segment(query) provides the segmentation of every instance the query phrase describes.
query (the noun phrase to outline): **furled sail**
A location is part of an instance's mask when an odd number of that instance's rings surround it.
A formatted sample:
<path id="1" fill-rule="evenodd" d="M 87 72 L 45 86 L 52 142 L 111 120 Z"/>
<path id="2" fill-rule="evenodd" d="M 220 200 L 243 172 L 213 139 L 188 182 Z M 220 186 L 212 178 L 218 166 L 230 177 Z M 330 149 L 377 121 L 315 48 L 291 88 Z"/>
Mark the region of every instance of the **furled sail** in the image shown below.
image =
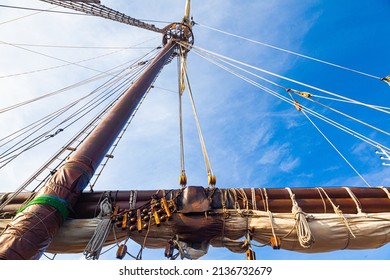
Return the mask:
<path id="1" fill-rule="evenodd" d="M 196 259 L 206 254 L 209 246 L 224 247 L 234 252 L 243 253 L 253 246 L 271 246 L 275 249 L 283 249 L 308 253 L 315 253 L 346 249 L 369 249 L 381 247 L 390 241 L 390 189 L 382 187 L 370 188 L 325 188 L 269 189 L 261 188 L 239 189 L 232 188 L 228 189 L 207 188 L 192 186 L 178 190 L 102 192 L 83 193 L 69 218 L 45 251 L 53 253 L 82 253 L 90 241 L 103 217 L 99 215 L 103 199 L 110 200 L 114 210 L 110 216 L 112 227 L 104 241 L 104 245 L 119 244 L 129 238 L 138 243 L 143 247 L 164 249 L 171 241 L 182 253 L 182 257 Z M 21 193 L 0 214 L 5 219 L 0 219 L 0 230 L 5 228 L 10 219 L 23 204 L 26 198 L 31 198 L 31 193 Z M 1 199 L 6 199 L 7 194 L 3 194 Z"/>

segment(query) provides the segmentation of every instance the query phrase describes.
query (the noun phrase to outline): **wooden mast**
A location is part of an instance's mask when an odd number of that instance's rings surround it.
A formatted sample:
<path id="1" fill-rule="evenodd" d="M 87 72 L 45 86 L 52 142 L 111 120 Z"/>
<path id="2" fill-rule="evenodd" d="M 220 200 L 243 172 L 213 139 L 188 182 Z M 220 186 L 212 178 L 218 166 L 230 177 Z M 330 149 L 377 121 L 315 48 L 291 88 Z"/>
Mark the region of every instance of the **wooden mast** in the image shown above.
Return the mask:
<path id="1" fill-rule="evenodd" d="M 128 120 L 164 65 L 169 61 L 176 47 L 175 40 L 170 40 L 141 76 L 126 92 L 97 127 L 73 155 L 61 166 L 28 206 L 21 212 L 17 214 L 0 237 L 0 259 L 39 259 L 47 248 L 61 225 L 66 218 L 69 210 L 75 205 L 80 194 L 88 184 L 96 169 Z"/>

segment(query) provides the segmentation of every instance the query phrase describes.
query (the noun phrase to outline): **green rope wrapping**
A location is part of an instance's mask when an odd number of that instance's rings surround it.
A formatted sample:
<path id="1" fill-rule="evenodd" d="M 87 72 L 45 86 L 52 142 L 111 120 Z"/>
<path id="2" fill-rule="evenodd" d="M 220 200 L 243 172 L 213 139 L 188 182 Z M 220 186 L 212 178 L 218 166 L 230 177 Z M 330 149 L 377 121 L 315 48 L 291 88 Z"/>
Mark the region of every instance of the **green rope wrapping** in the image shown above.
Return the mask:
<path id="1" fill-rule="evenodd" d="M 68 205 L 66 201 L 58 197 L 49 195 L 43 195 L 36 197 L 16 212 L 19 213 L 23 211 L 28 207 L 32 205 L 38 204 L 42 204 L 51 206 L 57 210 L 60 214 L 61 215 L 63 220 L 65 220 L 69 214 Z"/>

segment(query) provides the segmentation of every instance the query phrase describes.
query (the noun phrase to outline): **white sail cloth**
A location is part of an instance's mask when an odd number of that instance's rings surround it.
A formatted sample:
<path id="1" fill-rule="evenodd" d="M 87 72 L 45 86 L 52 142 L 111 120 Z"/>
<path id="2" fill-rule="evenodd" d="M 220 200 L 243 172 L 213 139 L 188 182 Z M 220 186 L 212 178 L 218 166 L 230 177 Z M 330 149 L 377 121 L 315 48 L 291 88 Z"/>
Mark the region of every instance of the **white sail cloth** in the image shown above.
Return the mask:
<path id="1" fill-rule="evenodd" d="M 306 253 L 314 253 L 348 249 L 371 249 L 380 247 L 390 242 L 390 213 L 352 214 L 306 214 L 306 219 L 312 235 L 313 241 L 307 249 L 300 244 L 297 228 L 297 221 L 293 213 L 271 213 L 260 211 L 245 211 L 241 212 L 224 210 L 212 216 L 207 216 L 202 213 L 198 213 L 201 220 L 207 220 L 208 227 L 216 226 L 223 229 L 217 234 L 213 233 L 207 241 L 210 245 L 217 247 L 225 247 L 234 252 L 240 253 L 245 252 L 245 246 L 249 241 L 252 245 L 269 244 L 271 237 L 275 234 L 281 241 L 281 249 L 289 250 Z M 52 253 L 81 253 L 93 235 L 96 227 L 100 221 L 99 217 L 92 219 L 76 219 L 66 221 L 46 251 Z M 162 224 L 158 227 L 152 225 L 148 231 L 130 233 L 130 238 L 136 242 L 150 248 L 165 248 L 167 241 L 176 236 L 181 237 L 176 227 L 175 218 Z M 127 232 L 114 227 L 104 245 L 114 244 L 123 240 L 127 237 Z M 207 247 L 202 239 L 198 245 L 202 243 L 201 252 L 194 247 L 192 258 L 198 258 L 207 253 Z M 4 229 L 10 220 L 0 218 L 0 232 Z M 187 244 L 188 251 L 192 250 L 189 242 Z M 251 241 L 246 237 L 251 235 Z M 196 239 L 196 231 L 194 235 Z"/>
<path id="2" fill-rule="evenodd" d="M 337 214 L 314 214 L 306 215 L 308 224 L 313 237 L 313 241 L 310 247 L 306 248 L 300 244 L 297 232 L 297 223 L 295 217 L 290 213 L 272 213 L 272 219 L 267 212 L 259 211 L 251 211 L 252 215 L 245 217 L 234 215 L 227 219 L 225 227 L 230 232 L 232 227 L 245 229 L 247 225 L 253 240 L 262 244 L 270 244 L 270 240 L 274 232 L 281 240 L 281 249 L 307 253 L 316 253 L 347 249 L 371 249 L 380 247 L 390 242 L 390 213 L 360 214 L 345 214 L 341 216 Z M 242 252 L 246 251 L 242 247 L 244 241 L 238 242 L 227 235 L 225 237 L 215 238 L 210 242 L 211 246 L 226 247 L 235 252 Z"/>

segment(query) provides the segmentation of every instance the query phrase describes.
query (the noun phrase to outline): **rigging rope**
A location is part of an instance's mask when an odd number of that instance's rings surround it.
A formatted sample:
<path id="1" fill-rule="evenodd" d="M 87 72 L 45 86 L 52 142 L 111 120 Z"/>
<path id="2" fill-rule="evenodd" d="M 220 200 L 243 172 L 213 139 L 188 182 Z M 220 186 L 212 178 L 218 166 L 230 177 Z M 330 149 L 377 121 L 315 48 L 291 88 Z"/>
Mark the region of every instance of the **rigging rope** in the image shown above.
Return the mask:
<path id="1" fill-rule="evenodd" d="M 341 129 L 362 140 L 374 146 L 377 146 L 374 141 L 370 139 L 372 141 L 367 141 L 368 138 L 364 136 L 360 137 L 361 135 L 357 133 L 352 130 L 341 125 L 336 122 L 325 117 L 309 109 L 309 113 L 329 123 L 334 125 L 336 127 Z M 353 170 L 365 183 L 367 186 L 371 187 L 370 185 L 362 176 L 352 165 L 341 153 L 327 137 L 323 133 L 314 123 L 303 110 L 302 110 L 301 110 L 308 119 L 313 125 L 321 134 L 336 151 Z M 224 66 L 217 63 L 213 63 L 220 67 L 247 81 L 248 82 L 276 96 L 280 96 L 279 94 L 269 89 L 262 86 L 246 77 L 242 75 L 238 74 Z M 297 104 L 296 102 L 289 100 L 284 99 L 286 98 L 280 98 L 285 101 L 291 104 L 296 106 Z M 304 107 L 299 105 L 301 109 Z M 309 108 L 304 108 L 307 109 Z"/>
<path id="2" fill-rule="evenodd" d="M 14 45 L 14 44 L 2 41 L 0 41 L 0 44 L 3 44 L 15 47 L 35 54 L 49 58 L 66 63 L 66 65 L 72 65 L 80 67 L 85 69 L 104 74 L 104 72 L 93 68 L 81 65 L 76 62 L 72 62 L 59 58 L 40 52 L 36 51 L 23 47 L 19 45 Z"/>
<path id="3" fill-rule="evenodd" d="M 311 98 L 307 98 L 315 96 L 311 94 L 307 96 L 303 95 L 302 92 L 294 90 L 287 88 L 269 80 L 240 67 L 228 62 L 221 59 L 220 61 L 238 69 L 249 74 L 254 76 L 283 89 L 289 92 L 292 92 L 299 95 L 304 97 L 312 102 L 322 106 L 328 109 L 355 121 L 363 125 L 371 128 L 386 135 L 390 136 L 390 133 L 372 125 L 366 122 L 360 120 L 356 118 L 342 112 L 331 107 L 314 100 Z M 390 111 L 386 111 L 380 110 L 383 112 L 390 114 Z M 369 105 L 376 108 L 380 107 L 373 105 Z M 382 109 L 387 109 L 386 107 L 382 107 Z"/>
<path id="4" fill-rule="evenodd" d="M 81 60 L 75 62 L 71 62 L 64 64 L 50 67 L 46 68 L 33 70 L 25 72 L 19 73 L 11 74 L 0 76 L 0 78 L 6 78 L 23 75 L 41 72 L 60 68 L 73 65 L 78 65 L 81 63 L 90 61 L 98 59 L 112 55 L 127 50 L 133 49 L 137 48 L 135 47 L 150 41 L 155 40 L 156 37 L 149 39 L 134 45 L 134 46 L 129 47 L 115 48 L 116 50 L 108 53 Z M 104 49 L 104 47 L 87 47 L 65 46 L 51 46 L 49 47 L 65 48 L 82 48 L 91 49 L 95 48 Z M 14 46 L 27 46 L 44 47 L 48 47 L 50 46 L 48 45 L 41 45 L 25 44 L 5 43 Z M 142 49 L 152 49 L 153 52 L 156 48 L 154 48 L 146 47 Z M 109 72 L 107 71 L 103 71 L 105 72 L 101 72 L 102 74 L 107 73 Z M 108 49 L 112 49 L 112 47 L 107 47 Z M 1 45 L 5 42 L 0 42 Z M 142 47 L 140 47 L 136 49 L 140 49 Z"/>
<path id="5" fill-rule="evenodd" d="M 189 81 L 187 70 L 187 66 L 184 60 L 183 68 L 184 72 L 184 79 L 185 81 L 187 86 L 193 112 L 197 128 L 201 146 L 202 151 L 206 167 L 208 178 L 208 184 L 213 187 L 215 186 L 216 182 L 216 178 L 212 170 L 211 165 L 206 147 L 203 135 L 201 129 L 194 100 L 191 88 Z"/>
<path id="6" fill-rule="evenodd" d="M 52 10 L 58 8 L 56 7 L 51 7 L 50 9 L 44 10 L 40 10 L 36 12 L 23 16 L 10 20 L 2 22 L 0 22 L 0 25 L 6 24 L 12 22 L 28 17 L 33 16 L 37 14 L 39 14 L 43 12 L 54 12 L 50 10 Z M 4 6 L 6 5 L 1 5 Z"/>
<path id="7" fill-rule="evenodd" d="M 62 7 L 71 9 L 91 15 L 96 16 L 102 17 L 108 19 L 119 22 L 134 26 L 148 30 L 160 33 L 165 33 L 164 29 L 157 28 L 155 25 L 148 24 L 139 20 L 124 14 L 100 4 L 90 3 L 83 3 L 69 1 L 53 0 L 41 0 L 41 1 L 55 5 L 62 6 Z"/>
<path id="8" fill-rule="evenodd" d="M 379 146 L 377 145 L 384 146 L 368 137 L 361 134 L 339 123 L 324 116 L 319 113 L 314 111 L 311 109 L 301 105 L 308 113 L 337 128 L 361 140 L 375 147 Z M 294 105 L 295 103 L 276 92 L 266 87 L 261 85 L 245 76 L 240 74 L 217 62 L 209 58 L 194 50 L 194 52 L 201 57 L 223 69 L 228 72 L 261 89 L 270 94 L 290 104 Z M 237 66 L 233 66 L 239 69 L 256 77 L 266 80 L 259 76 L 241 68 Z M 377 109 L 373 105 L 369 105 L 368 107 Z M 279 85 L 278 86 L 284 89 L 286 88 Z M 386 150 L 390 150 L 388 147 L 385 147 Z M 354 104 L 358 104 L 357 102 L 353 102 Z M 383 112 L 389 113 L 387 110 Z M 231 65 L 230 63 L 227 64 Z"/>
<path id="9" fill-rule="evenodd" d="M 347 101 L 349 100 L 344 100 L 339 98 L 335 98 L 323 96 L 314 94 L 310 94 L 312 95 L 312 97 L 334 101 L 348 103 L 356 105 L 360 105 L 358 104 L 355 103 L 357 102 Z M 379 108 L 387 111 L 388 114 L 390 114 L 390 107 L 383 106 L 371 104 L 369 104 L 367 105 L 373 108 Z"/>
<path id="10" fill-rule="evenodd" d="M 289 90 L 288 93 L 290 94 L 291 98 L 294 102 L 295 107 L 296 105 L 297 110 L 303 113 L 304 115 L 310 122 L 318 131 L 325 139 L 335 150 L 342 158 L 352 169 L 364 182 L 368 187 L 372 187 L 352 165 L 345 157 L 336 147 L 329 139 L 309 117 L 302 109 L 302 106 L 295 100 L 294 99 L 291 93 L 293 91 Z"/>
<path id="11" fill-rule="evenodd" d="M 331 92 L 299 81 L 280 75 L 246 63 L 242 62 L 214 52 L 201 48 L 197 46 L 193 46 L 193 50 L 197 50 L 219 58 L 225 59 L 232 62 L 239 64 L 252 69 L 262 72 L 281 79 L 297 84 L 303 86 L 334 96 L 354 103 L 363 106 L 376 110 L 389 114 L 390 112 L 387 111 L 369 104 L 362 102 Z"/>
<path id="12" fill-rule="evenodd" d="M 93 183 L 90 183 L 90 186 L 91 190 L 93 189 L 101 175 L 103 171 L 107 165 L 108 161 L 111 157 L 122 139 L 128 128 L 132 122 L 141 105 L 142 105 L 147 95 L 152 88 L 154 88 L 153 83 L 152 84 L 149 88 L 146 93 L 142 98 L 131 116 L 119 135 L 118 136 L 116 141 L 111 147 L 109 154 L 111 156 L 107 156 L 105 162 L 101 164 L 101 169 L 95 175 L 95 179 Z M 157 79 L 157 78 L 158 77 L 154 78 Z"/>
<path id="13" fill-rule="evenodd" d="M 52 7 L 48 9 L 42 9 L 26 7 L 15 6 L 5 5 L 0 5 L 0 7 L 5 8 L 17 9 L 21 10 L 36 11 L 39 13 L 44 12 L 53 13 L 68 14 L 75 15 L 90 16 L 83 13 L 68 12 L 62 11 L 52 11 L 52 9 L 58 8 L 56 7 Z M 38 13 L 33 13 L 36 14 Z M 32 15 L 34 14 L 29 14 Z"/>
<path id="14" fill-rule="evenodd" d="M 186 58 L 181 46 L 179 48 L 180 55 L 179 55 L 177 60 L 178 74 L 178 84 L 179 118 L 179 130 L 180 152 L 180 162 L 181 170 L 179 178 L 179 184 L 183 187 L 185 187 L 187 183 L 187 178 L 185 170 L 184 144 L 183 131 L 183 123 L 182 100 L 182 96 L 184 89 L 184 68 L 185 60 Z"/>
<path id="15" fill-rule="evenodd" d="M 30 47 L 49 48 L 53 48 L 74 49 L 113 49 L 117 50 L 138 49 L 155 49 L 155 47 L 134 47 L 140 44 L 138 44 L 130 47 L 120 46 L 86 46 L 66 45 L 55 45 L 41 44 L 21 43 L 12 43 L 12 45 L 19 46 Z M 160 38 L 160 36 L 159 36 L 155 38 Z M 154 39 L 149 39 L 151 40 L 155 39 L 153 38 Z"/>
<path id="16" fill-rule="evenodd" d="M 77 146 L 73 149 L 71 151 L 68 156 L 76 150 L 79 145 L 84 141 L 79 139 L 84 135 L 83 139 L 85 139 L 93 130 L 97 123 L 108 111 L 114 104 L 110 103 L 75 135 L 72 139 L 67 142 L 62 148 L 58 150 L 56 154 L 45 163 L 24 182 L 19 188 L 0 205 L 0 211 L 15 197 L 27 188 L 31 183 L 54 163 L 59 157 L 63 153 L 76 142 L 78 142 Z M 50 172 L 38 185 L 33 191 L 33 192 L 38 190 L 51 175 Z M 60 161 L 56 166 L 51 169 L 56 170 L 65 160 L 66 157 Z"/>
<path id="17" fill-rule="evenodd" d="M 38 97 L 9 106 L 4 108 L 0 108 L 0 114 L 11 110 L 34 102 L 42 99 L 56 95 L 63 92 L 89 83 L 105 77 L 110 76 L 117 77 L 117 72 L 123 72 L 124 69 L 114 70 L 121 67 L 126 65 L 126 70 L 127 68 L 131 69 L 140 66 L 136 64 L 137 61 L 141 62 L 145 59 L 149 60 L 150 58 L 147 59 L 147 57 L 152 55 L 156 49 L 155 47 L 152 51 L 140 57 L 114 67 L 101 73 L 86 79 L 82 81 L 78 82 L 56 91 L 42 95 L 42 96 Z M 33 73 L 31 72 L 26 72 L 24 73 L 4 76 L 0 76 L 2 78 L 16 75 L 20 75 L 28 73 Z M 71 64 L 65 64 L 67 65 L 62 65 L 50 68 L 44 69 L 45 70 L 66 66 Z M 127 66 L 129 63 L 135 63 L 131 66 Z M 42 69 L 38 71 L 43 71 Z M 82 60 L 85 61 L 87 60 Z M 81 62 L 83 61 L 78 61 Z"/>
<path id="18" fill-rule="evenodd" d="M 10 106 L 6 107 L 0 109 L 0 114 L 9 111 L 13 110 L 18 108 L 35 102 L 46 98 L 51 97 L 69 90 L 72 89 L 79 87 L 106 77 L 106 76 L 110 76 L 115 75 L 115 73 L 123 71 L 123 69 L 121 69 L 113 71 L 113 69 L 116 69 L 117 67 L 114 68 L 107 71 L 107 74 L 98 74 L 87 79 L 76 83 L 56 91 L 45 94 L 41 96 L 24 101 L 15 104 Z M 118 67 L 121 67 L 127 63 L 123 64 Z"/>
<path id="19" fill-rule="evenodd" d="M 337 148 L 319 128 L 310 118 L 303 110 L 301 111 L 304 115 L 310 122 L 318 131 L 324 138 L 334 149 L 343 159 L 352 169 L 363 181 L 368 187 L 372 187 L 371 186 L 364 178 L 354 167 L 345 157 Z"/>
<path id="20" fill-rule="evenodd" d="M 111 204 L 107 197 L 101 202 L 100 207 L 101 211 L 98 218 L 102 219 L 97 226 L 93 235 L 85 248 L 83 253 L 87 259 L 91 259 L 95 260 L 99 258 L 103 245 L 107 238 L 111 230 L 113 225 L 111 220 L 112 208 Z"/>
<path id="21" fill-rule="evenodd" d="M 327 109 L 337 113 L 343 116 L 359 123 L 363 125 L 373 129 L 384 134 L 388 136 L 390 136 L 390 133 L 372 125 L 366 122 L 362 121 L 358 119 L 331 107 L 327 105 L 321 103 L 312 99 L 312 98 L 305 97 L 305 99 L 309 100 L 310 101 Z M 300 96 L 303 96 L 300 91 L 292 90 L 290 88 L 289 92 L 291 92 Z"/>
<path id="22" fill-rule="evenodd" d="M 111 97 L 112 97 L 115 92 L 120 92 L 124 87 L 128 87 L 128 84 L 132 81 L 129 79 L 133 79 L 141 73 L 142 68 L 146 67 L 146 63 L 138 63 L 137 66 L 139 66 L 134 73 L 129 73 L 132 75 L 126 79 L 126 80 L 109 91 L 104 91 L 95 97 L 93 102 L 88 102 L 89 105 L 83 106 L 53 128 L 43 133 L 26 143 L 22 143 L 39 130 L 54 120 L 84 99 L 98 92 L 102 89 L 108 86 L 111 86 L 120 81 L 127 75 L 117 75 L 117 77 L 107 82 L 91 93 L 77 100 L 69 105 L 64 107 L 56 112 L 49 115 L 49 117 L 45 117 L 42 121 L 38 121 L 36 125 L 31 128 L 27 127 L 25 128 L 29 128 L 26 132 L 14 137 L 14 138 L 3 144 L 0 146 L 3 146 L 11 141 L 15 140 L 24 134 L 31 131 L 32 128 L 39 126 L 36 130 L 31 133 L 0 155 L 0 159 L 4 159 L 0 163 L 4 163 L 0 168 L 2 168 L 24 152 L 50 139 L 51 136 L 54 136 L 59 133 L 49 134 L 53 129 L 57 129 L 57 133 L 62 131 L 79 120 L 84 116 L 96 108 Z M 73 119 L 78 116 L 79 117 L 59 130 L 58 127 Z M 16 154 L 12 154 L 21 149 L 24 149 Z M 114 96 L 114 101 L 118 98 Z M 20 147 L 16 146 L 20 144 Z"/>
<path id="23" fill-rule="evenodd" d="M 243 36 L 238 35 L 215 28 L 201 24 L 196 22 L 195 24 L 208 29 L 216 31 L 220 33 L 238 38 L 244 40 L 257 44 L 264 46 L 284 52 L 298 56 L 304 58 L 325 64 L 331 66 L 352 72 L 372 78 L 380 80 L 383 80 L 383 78 L 370 74 L 350 68 L 346 67 L 319 59 L 306 55 L 295 52 L 282 48 L 272 45 L 255 40 L 243 37 Z"/>

